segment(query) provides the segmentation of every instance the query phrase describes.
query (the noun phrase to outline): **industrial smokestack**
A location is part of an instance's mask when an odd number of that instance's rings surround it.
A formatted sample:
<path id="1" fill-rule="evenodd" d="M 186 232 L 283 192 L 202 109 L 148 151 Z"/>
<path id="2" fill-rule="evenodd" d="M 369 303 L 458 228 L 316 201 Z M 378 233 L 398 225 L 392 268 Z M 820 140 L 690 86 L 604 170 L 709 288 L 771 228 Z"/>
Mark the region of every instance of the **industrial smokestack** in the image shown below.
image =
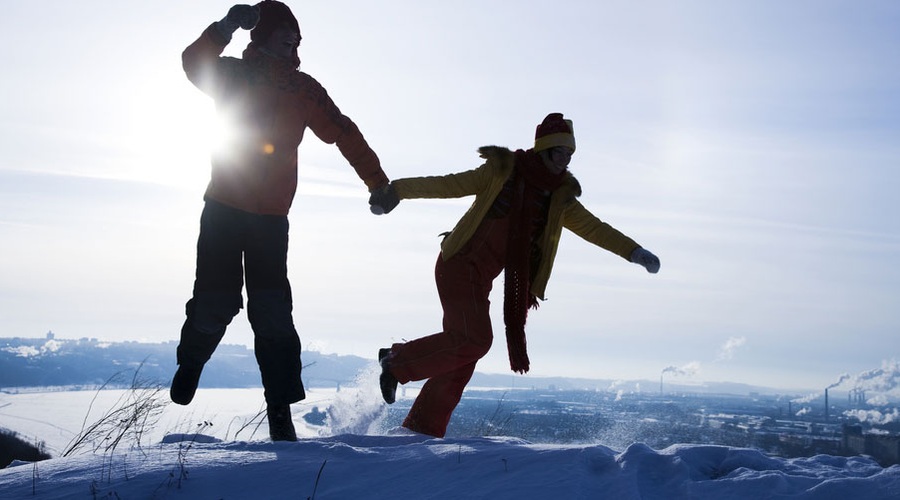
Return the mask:
<path id="1" fill-rule="evenodd" d="M 827 423 L 829 419 L 829 407 L 828 392 L 828 388 L 826 388 L 825 391 L 825 422 Z"/>

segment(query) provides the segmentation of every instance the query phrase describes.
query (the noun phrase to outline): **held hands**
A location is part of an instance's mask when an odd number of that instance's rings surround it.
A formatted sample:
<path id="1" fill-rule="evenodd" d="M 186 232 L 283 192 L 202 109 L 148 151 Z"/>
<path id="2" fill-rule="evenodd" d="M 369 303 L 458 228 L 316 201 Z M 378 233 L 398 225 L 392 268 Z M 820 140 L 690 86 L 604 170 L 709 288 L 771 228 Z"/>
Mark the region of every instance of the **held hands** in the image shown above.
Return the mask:
<path id="1" fill-rule="evenodd" d="M 637 247 L 632 253 L 629 260 L 633 263 L 641 265 L 650 273 L 654 274 L 658 272 L 660 268 L 660 262 L 659 258 L 649 251 L 641 247 Z"/>
<path id="2" fill-rule="evenodd" d="M 216 27 L 223 36 L 230 41 L 232 34 L 239 28 L 246 30 L 252 30 L 259 20 L 259 11 L 257 7 L 243 4 L 231 6 L 225 18 L 216 23 Z"/>
<path id="3" fill-rule="evenodd" d="M 378 215 L 388 214 L 398 205 L 400 200 L 392 183 L 390 183 L 382 187 L 374 189 L 371 193 L 369 199 L 370 209 L 373 214 Z"/>

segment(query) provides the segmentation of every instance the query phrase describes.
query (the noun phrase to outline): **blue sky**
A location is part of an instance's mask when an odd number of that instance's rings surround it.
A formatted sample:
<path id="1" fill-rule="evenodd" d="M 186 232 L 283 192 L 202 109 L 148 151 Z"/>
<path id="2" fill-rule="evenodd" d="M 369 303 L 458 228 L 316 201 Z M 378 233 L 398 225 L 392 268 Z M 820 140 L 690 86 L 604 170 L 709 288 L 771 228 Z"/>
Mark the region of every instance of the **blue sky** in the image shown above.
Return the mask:
<path id="1" fill-rule="evenodd" d="M 475 148 L 488 144 L 528 148 L 536 123 L 555 110 L 574 120 L 578 149 L 570 167 L 584 187 L 583 204 L 661 257 L 662 270 L 654 276 L 568 234 L 563 240 L 544 306 L 528 319 L 533 374 L 653 380 L 668 366 L 685 381 L 724 380 L 793 388 L 823 388 L 843 374 L 871 369 L 900 354 L 900 272 L 892 263 L 900 254 L 897 192 L 900 182 L 900 34 L 900 5 L 893 1 L 615 2 L 480 2 L 466 0 L 440 5 L 418 2 L 289 2 L 302 28 L 301 67 L 323 83 L 342 110 L 358 124 L 391 178 L 449 173 L 479 166 Z M 176 339 L 193 278 L 194 246 L 216 124 L 211 101 L 186 81 L 179 54 L 208 24 L 223 17 L 231 3 L 212 1 L 123 4 L 47 1 L 7 5 L 0 51 L 6 64 L 0 92 L 0 336 L 40 336 L 50 329 L 62 337 L 160 341 Z M 334 147 L 321 144 L 311 133 L 301 146 L 301 182 L 291 217 L 290 277 L 295 295 L 295 319 L 305 347 L 370 357 L 378 347 L 440 330 L 440 312 L 432 277 L 439 233 L 452 227 L 469 201 L 407 201 L 386 218 L 369 215 L 364 187 Z M 508 373 L 500 310 L 496 310 L 494 350 L 478 366 L 484 372 Z M 252 335 L 242 313 L 224 341 L 249 344 Z M 225 54 L 238 56 L 250 37 L 239 31 Z"/>

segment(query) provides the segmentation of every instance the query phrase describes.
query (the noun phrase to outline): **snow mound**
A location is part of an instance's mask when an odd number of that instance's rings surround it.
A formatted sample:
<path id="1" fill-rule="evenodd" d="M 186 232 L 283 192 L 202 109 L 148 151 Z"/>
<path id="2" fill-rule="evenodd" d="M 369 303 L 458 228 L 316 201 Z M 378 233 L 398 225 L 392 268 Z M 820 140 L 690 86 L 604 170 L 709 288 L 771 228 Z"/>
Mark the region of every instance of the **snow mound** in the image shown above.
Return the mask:
<path id="1" fill-rule="evenodd" d="M 192 434 L 178 433 L 173 434 L 168 434 L 161 439 L 161 443 L 176 443 L 181 442 L 204 443 L 217 443 L 222 442 L 222 440 L 213 436 L 196 433 Z"/>
<path id="2" fill-rule="evenodd" d="M 422 435 L 391 436 L 347 434 L 289 442 L 195 442 L 187 452 L 177 443 L 163 443 L 151 450 L 122 452 L 114 456 L 86 455 L 48 460 L 31 466 L 19 466 L 0 470 L 0 489 L 6 498 L 80 498 L 92 491 L 95 497 L 154 498 L 173 496 L 188 498 L 401 498 L 434 499 L 464 498 L 493 500 L 530 498 L 694 499 L 803 499 L 808 500 L 861 498 L 872 500 L 896 499 L 900 486 L 900 466 L 883 468 L 869 458 L 823 456 L 798 459 L 769 458 L 756 450 L 702 445 L 675 445 L 659 451 L 637 443 L 620 452 L 600 445 L 537 445 L 512 437 L 440 439 Z"/>

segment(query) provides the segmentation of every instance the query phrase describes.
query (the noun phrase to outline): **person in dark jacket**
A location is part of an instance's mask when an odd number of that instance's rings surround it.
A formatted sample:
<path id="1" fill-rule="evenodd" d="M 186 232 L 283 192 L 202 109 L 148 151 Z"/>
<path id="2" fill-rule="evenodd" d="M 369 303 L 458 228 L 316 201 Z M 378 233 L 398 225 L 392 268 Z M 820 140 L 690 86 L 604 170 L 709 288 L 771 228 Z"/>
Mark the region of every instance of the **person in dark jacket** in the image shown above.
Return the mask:
<path id="1" fill-rule="evenodd" d="M 205 194 L 198 241 L 196 278 L 177 350 L 178 369 L 171 384 L 170 397 L 176 404 L 187 405 L 192 401 L 204 366 L 223 337 L 227 326 L 243 306 L 242 288 L 246 284 L 248 317 L 254 333 L 254 348 L 261 374 L 272 440 L 297 440 L 289 405 L 306 398 L 301 379 L 300 341 L 293 322 L 291 288 L 287 277 L 288 213 L 297 188 L 298 147 L 307 128 L 325 143 L 335 144 L 371 192 L 389 184 L 378 158 L 352 120 L 342 113 L 316 79 L 300 71 L 297 52 L 301 37 L 299 25 L 291 10 L 281 2 L 266 0 L 254 5 L 234 5 L 223 19 L 210 25 L 183 53 L 183 67 L 190 82 L 214 99 L 219 118 L 227 122 L 230 140 L 213 153 L 211 178 Z M 240 58 L 220 56 L 238 28 L 250 30 L 251 41 Z"/>
<path id="2" fill-rule="evenodd" d="M 561 113 L 551 113 L 537 127 L 533 149 L 515 151 L 495 146 L 481 147 L 479 152 L 485 163 L 478 169 L 442 176 L 399 179 L 372 193 L 370 200 L 374 213 L 389 213 L 402 199 L 475 197 L 473 204 L 443 241 L 435 270 L 435 277 L 444 315 L 442 332 L 378 350 L 378 358 L 382 368 L 380 383 L 383 398 L 389 404 L 395 402 L 397 384 L 427 379 L 401 426 L 415 432 L 440 437 L 444 436 L 453 411 L 457 405 L 478 361 L 489 351 L 493 338 L 488 299 L 494 278 L 504 271 L 504 319 L 511 370 L 523 374 L 530 369 L 524 330 L 528 310 L 543 300 L 563 227 L 567 228 L 584 239 L 625 259 L 643 266 L 650 273 L 657 273 L 661 264 L 658 258 L 633 240 L 589 212 L 577 199 L 581 194 L 581 186 L 567 168 L 576 147 L 573 126 Z"/>

